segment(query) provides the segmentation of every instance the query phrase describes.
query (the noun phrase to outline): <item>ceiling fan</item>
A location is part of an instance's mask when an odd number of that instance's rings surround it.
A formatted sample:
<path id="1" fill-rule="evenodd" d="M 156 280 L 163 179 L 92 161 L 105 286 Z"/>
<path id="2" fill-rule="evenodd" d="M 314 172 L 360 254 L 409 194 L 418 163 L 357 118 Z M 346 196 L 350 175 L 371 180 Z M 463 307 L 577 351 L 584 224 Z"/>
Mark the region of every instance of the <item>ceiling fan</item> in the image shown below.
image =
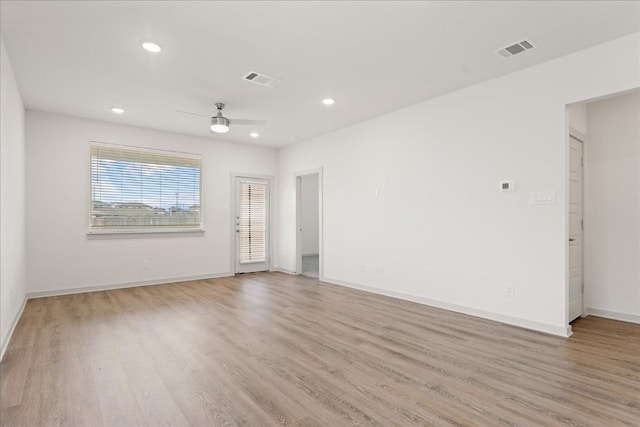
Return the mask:
<path id="1" fill-rule="evenodd" d="M 225 133 L 229 131 L 229 125 L 265 125 L 264 121 L 257 120 L 237 119 L 228 119 L 222 115 L 222 111 L 225 107 L 225 103 L 216 103 L 217 113 L 215 116 L 208 116 L 196 113 L 180 110 L 176 110 L 176 112 L 210 118 L 211 121 L 210 130 L 216 133 Z"/>

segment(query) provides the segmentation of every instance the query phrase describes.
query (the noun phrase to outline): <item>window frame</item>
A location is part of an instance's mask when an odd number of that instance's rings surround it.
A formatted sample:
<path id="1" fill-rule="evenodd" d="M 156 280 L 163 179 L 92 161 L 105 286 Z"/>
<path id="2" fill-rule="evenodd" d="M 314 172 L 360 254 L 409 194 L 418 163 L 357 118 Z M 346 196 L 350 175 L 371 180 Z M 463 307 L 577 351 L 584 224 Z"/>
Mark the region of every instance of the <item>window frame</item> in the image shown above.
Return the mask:
<path id="1" fill-rule="evenodd" d="M 89 141 L 88 148 L 88 172 L 89 176 L 88 189 L 88 218 L 89 222 L 86 234 L 89 236 L 112 235 L 127 235 L 172 234 L 182 234 L 205 233 L 204 223 L 203 192 L 203 156 L 199 154 L 193 153 L 128 145 L 109 143 L 97 141 Z M 150 153 L 173 157 L 200 161 L 199 186 L 200 214 L 200 221 L 198 225 L 186 227 L 158 226 L 146 227 L 138 228 L 134 227 L 122 228 L 97 228 L 92 226 L 93 194 L 92 163 L 92 149 L 95 147 L 101 147 L 126 150 L 142 153 Z"/>
<path id="2" fill-rule="evenodd" d="M 273 267 L 274 246 L 273 239 L 273 223 L 275 216 L 275 204 L 276 192 L 275 185 L 277 178 L 271 175 L 267 175 L 234 171 L 229 171 L 230 183 L 229 201 L 231 209 L 229 213 L 231 238 L 229 247 L 231 255 L 229 262 L 229 269 L 233 274 L 242 273 L 248 273 L 252 271 L 245 271 L 239 266 L 250 266 L 255 264 L 239 264 L 239 249 L 237 239 L 236 225 L 237 207 L 237 187 L 236 183 L 238 179 L 242 179 L 262 181 L 268 182 L 269 192 L 268 201 L 269 205 L 267 222 L 269 241 L 266 247 L 268 252 L 266 262 L 267 268 L 265 271 L 271 271 Z"/>

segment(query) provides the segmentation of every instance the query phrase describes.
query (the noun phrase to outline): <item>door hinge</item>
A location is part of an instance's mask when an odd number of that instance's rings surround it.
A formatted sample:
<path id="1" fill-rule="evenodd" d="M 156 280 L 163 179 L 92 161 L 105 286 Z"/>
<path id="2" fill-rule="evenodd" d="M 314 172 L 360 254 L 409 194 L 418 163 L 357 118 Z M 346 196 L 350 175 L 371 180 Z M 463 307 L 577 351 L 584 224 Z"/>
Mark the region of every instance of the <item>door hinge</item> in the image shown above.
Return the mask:
<path id="1" fill-rule="evenodd" d="M 581 220 L 581 229 L 584 230 L 584 222 L 585 221 Z"/>

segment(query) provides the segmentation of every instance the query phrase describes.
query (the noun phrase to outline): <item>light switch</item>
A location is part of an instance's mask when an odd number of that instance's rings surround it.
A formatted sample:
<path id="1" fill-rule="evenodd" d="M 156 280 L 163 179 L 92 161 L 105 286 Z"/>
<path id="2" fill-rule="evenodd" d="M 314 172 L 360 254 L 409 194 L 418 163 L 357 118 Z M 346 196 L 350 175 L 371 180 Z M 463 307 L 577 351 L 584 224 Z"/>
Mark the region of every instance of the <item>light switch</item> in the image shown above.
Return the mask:
<path id="1" fill-rule="evenodd" d="M 551 190 L 547 191 L 530 192 L 530 202 L 532 205 L 547 204 L 556 204 L 556 198 L 555 191 Z"/>

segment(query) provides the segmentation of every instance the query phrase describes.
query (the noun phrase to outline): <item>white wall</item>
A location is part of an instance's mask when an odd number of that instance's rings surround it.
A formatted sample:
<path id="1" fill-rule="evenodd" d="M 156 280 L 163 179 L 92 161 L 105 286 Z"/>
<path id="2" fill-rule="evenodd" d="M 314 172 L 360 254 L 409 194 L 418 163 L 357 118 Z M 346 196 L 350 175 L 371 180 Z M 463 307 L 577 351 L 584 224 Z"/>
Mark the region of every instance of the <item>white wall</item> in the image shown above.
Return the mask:
<path id="1" fill-rule="evenodd" d="M 578 102 L 580 103 L 572 104 L 568 109 L 569 121 L 570 127 L 578 131 L 584 135 L 586 135 L 587 131 L 587 102 Z"/>
<path id="2" fill-rule="evenodd" d="M 323 167 L 324 276 L 327 281 L 370 289 L 561 335 L 567 332 L 566 294 L 568 143 L 567 104 L 640 86 L 640 32 L 629 36 L 443 96 L 279 151 L 278 200 L 279 228 L 276 266 L 286 270 L 295 270 L 295 184 L 292 172 Z M 530 191 L 554 190 L 558 203 L 532 206 L 529 201 Z M 516 192 L 498 193 L 498 182 L 503 179 L 514 179 Z M 505 297 L 505 283 L 515 284 L 515 297 Z"/>
<path id="3" fill-rule="evenodd" d="M 228 143 L 204 138 L 192 137 L 38 112 L 28 112 L 26 121 L 27 141 L 27 193 L 28 289 L 30 293 L 43 293 L 122 284 L 154 283 L 192 277 L 209 277 L 230 274 L 231 198 L 230 172 L 235 172 L 275 176 L 276 154 L 274 150 Z M 205 234 L 93 237 L 88 237 L 90 173 L 88 143 L 92 140 L 112 143 L 203 154 L 202 191 Z M 149 269 L 143 269 L 143 260 L 149 260 Z"/>
<path id="4" fill-rule="evenodd" d="M 11 63 L 6 51 L 4 41 L 0 36 L 0 197 L 0 358 L 7 346 L 9 337 L 25 300 L 26 286 L 25 189 L 25 111 L 14 75 Z"/>
<path id="5" fill-rule="evenodd" d="M 318 178 L 318 174 L 304 175 L 301 179 L 301 198 L 302 220 L 302 255 L 319 254 L 319 203 L 318 190 L 319 186 Z"/>
<path id="6" fill-rule="evenodd" d="M 640 322 L 640 90 L 627 94 L 587 104 L 588 135 L 585 153 L 585 242 L 584 253 L 585 283 L 588 312 Z"/>

